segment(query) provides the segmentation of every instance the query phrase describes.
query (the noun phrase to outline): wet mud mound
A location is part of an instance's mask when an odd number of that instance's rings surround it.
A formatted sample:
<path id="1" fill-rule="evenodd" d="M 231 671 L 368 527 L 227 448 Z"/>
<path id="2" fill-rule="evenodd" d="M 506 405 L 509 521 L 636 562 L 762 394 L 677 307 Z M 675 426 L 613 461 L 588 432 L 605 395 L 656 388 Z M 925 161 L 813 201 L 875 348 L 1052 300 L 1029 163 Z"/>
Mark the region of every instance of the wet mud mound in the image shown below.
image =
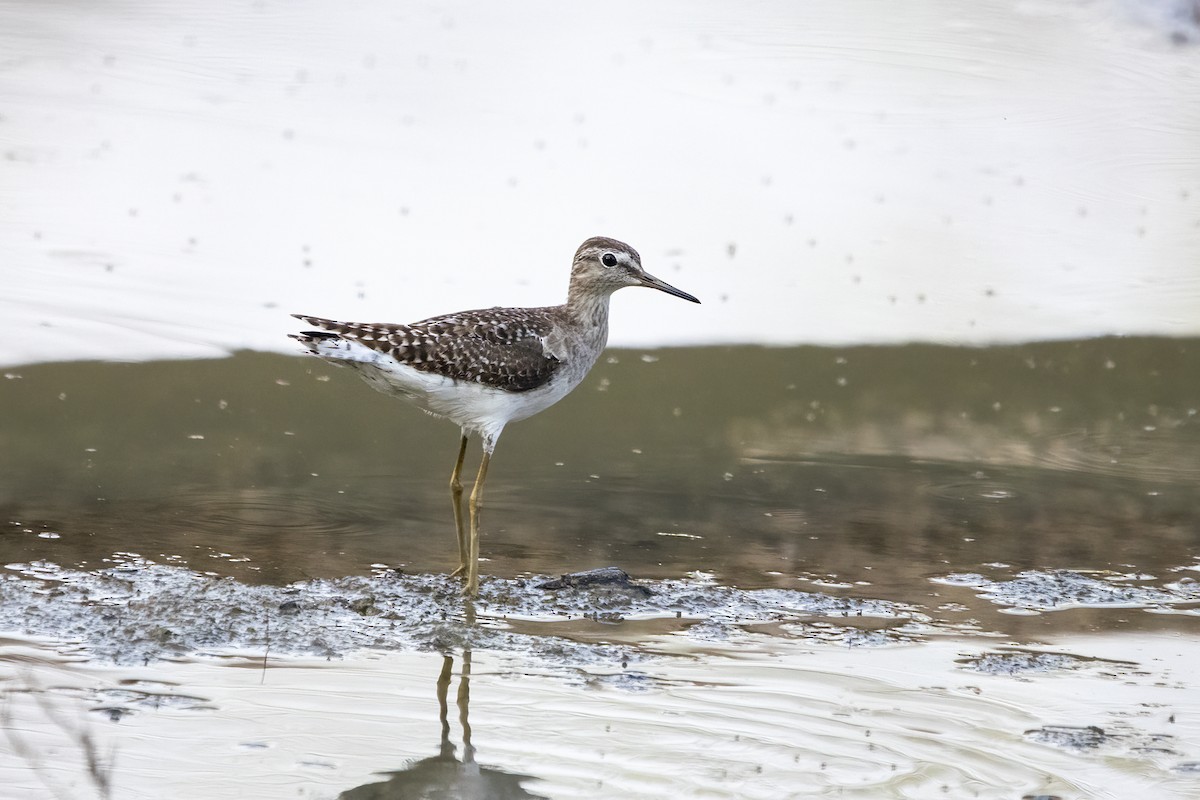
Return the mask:
<path id="1" fill-rule="evenodd" d="M 485 579 L 474 604 L 461 598 L 459 581 L 444 576 L 380 570 L 375 575 L 305 581 L 279 586 L 249 584 L 131 556 L 108 568 L 90 571 L 69 569 L 47 562 L 8 565 L 11 573 L 0 578 L 0 628 L 75 643 L 92 658 L 122 663 L 136 663 L 206 651 L 234 648 L 264 649 L 272 653 L 341 657 L 362 649 L 442 651 L 470 647 L 578 660 L 613 657 L 613 649 L 628 651 L 602 634 L 622 622 L 662 622 L 661 632 L 684 631 L 690 636 L 717 640 L 762 623 L 820 620 L 823 641 L 836 630 L 851 644 L 881 644 L 893 640 L 905 626 L 925 619 L 912 608 L 889 602 L 835 597 L 819 593 L 774 589 L 742 590 L 703 579 L 636 582 L 613 575 Z M 566 622 L 590 628 L 582 642 L 563 626 Z"/>

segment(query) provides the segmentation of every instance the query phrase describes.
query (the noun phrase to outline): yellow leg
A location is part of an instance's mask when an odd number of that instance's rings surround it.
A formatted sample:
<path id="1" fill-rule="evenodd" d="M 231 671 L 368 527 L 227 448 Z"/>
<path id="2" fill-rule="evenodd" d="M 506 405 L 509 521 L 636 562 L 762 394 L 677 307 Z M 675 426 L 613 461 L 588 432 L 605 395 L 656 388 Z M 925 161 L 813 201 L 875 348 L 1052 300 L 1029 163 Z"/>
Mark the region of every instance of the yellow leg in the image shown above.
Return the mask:
<path id="1" fill-rule="evenodd" d="M 454 514 L 460 561 L 458 568 L 451 574 L 451 578 L 464 573 L 468 570 L 468 541 L 463 519 L 462 500 L 463 487 L 460 478 L 468 441 L 467 435 L 463 433 L 456 463 L 450 481 L 450 486 L 454 510 Z"/>
<path id="2" fill-rule="evenodd" d="M 483 487 L 486 479 L 491 453 L 486 441 L 480 468 L 469 500 L 470 522 L 470 535 L 467 570 L 467 579 L 463 589 L 463 594 L 469 597 L 475 596 L 478 591 L 479 523 L 479 511 L 482 501 Z"/>

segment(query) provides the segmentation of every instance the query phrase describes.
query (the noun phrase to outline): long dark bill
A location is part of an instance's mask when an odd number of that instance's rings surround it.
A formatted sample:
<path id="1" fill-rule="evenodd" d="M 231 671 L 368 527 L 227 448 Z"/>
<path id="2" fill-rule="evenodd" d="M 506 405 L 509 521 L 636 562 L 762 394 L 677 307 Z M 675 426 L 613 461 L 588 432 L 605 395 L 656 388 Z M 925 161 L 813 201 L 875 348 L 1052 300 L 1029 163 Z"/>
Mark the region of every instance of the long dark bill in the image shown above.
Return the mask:
<path id="1" fill-rule="evenodd" d="M 676 288 L 657 278 L 648 274 L 643 274 L 641 285 L 651 288 L 654 288 L 677 297 L 699 304 L 701 301 L 695 297 L 681 290 Z"/>

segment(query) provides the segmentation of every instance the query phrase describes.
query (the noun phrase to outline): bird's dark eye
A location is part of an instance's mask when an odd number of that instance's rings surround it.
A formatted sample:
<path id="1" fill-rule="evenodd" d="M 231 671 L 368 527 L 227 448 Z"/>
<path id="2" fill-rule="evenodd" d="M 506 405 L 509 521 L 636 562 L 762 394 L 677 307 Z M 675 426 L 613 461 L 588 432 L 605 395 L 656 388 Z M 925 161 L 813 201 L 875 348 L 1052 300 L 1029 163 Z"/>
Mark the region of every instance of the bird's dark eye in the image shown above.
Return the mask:
<path id="1" fill-rule="evenodd" d="M 601 259 L 602 264 L 607 267 L 612 267 L 616 266 L 617 262 L 617 258 L 611 253 L 605 253 Z"/>

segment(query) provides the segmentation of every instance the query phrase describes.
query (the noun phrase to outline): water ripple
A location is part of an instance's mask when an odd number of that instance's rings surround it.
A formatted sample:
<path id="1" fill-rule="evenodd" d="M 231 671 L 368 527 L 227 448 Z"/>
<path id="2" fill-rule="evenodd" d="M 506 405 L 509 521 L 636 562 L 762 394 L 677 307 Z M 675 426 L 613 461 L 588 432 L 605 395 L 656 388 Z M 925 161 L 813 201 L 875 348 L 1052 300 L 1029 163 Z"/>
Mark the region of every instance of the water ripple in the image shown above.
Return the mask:
<path id="1" fill-rule="evenodd" d="M 171 498 L 170 503 L 157 510 L 176 519 L 175 524 L 195 532 L 225 536 L 233 532 L 256 534 L 287 531 L 308 534 L 357 534 L 370 532 L 379 526 L 380 518 L 371 509 L 360 504 L 330 502 L 329 498 L 297 493 L 282 493 L 277 490 L 240 490 L 236 492 L 196 491 Z"/>

